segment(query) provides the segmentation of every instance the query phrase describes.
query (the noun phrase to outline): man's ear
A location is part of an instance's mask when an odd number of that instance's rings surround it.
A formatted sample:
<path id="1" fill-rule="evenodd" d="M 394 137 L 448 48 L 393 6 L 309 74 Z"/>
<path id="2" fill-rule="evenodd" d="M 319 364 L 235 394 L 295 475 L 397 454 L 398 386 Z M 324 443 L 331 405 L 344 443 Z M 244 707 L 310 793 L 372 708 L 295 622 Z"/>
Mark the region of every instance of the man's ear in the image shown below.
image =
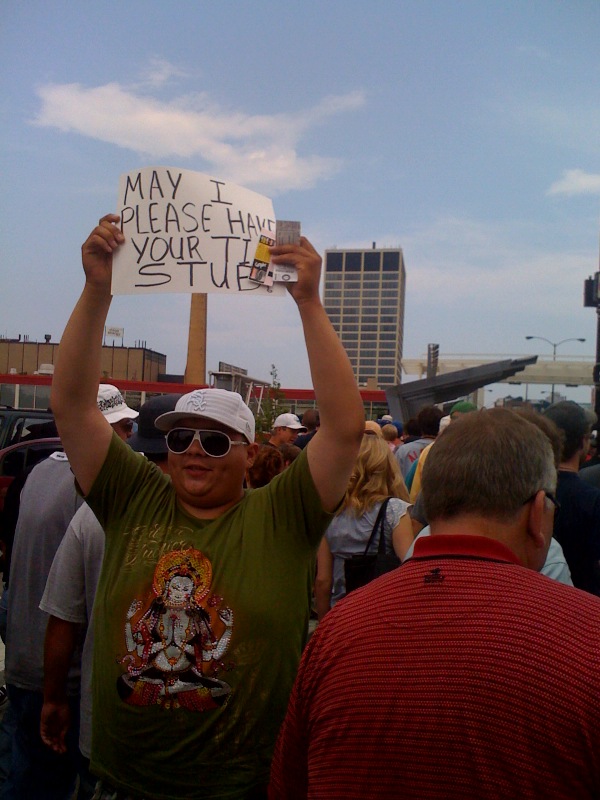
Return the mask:
<path id="1" fill-rule="evenodd" d="M 547 546 L 546 536 L 544 532 L 544 521 L 546 497 L 544 490 L 539 490 L 536 494 L 535 498 L 528 504 L 529 512 L 528 511 L 527 530 L 528 536 L 536 548 L 542 548 Z"/>

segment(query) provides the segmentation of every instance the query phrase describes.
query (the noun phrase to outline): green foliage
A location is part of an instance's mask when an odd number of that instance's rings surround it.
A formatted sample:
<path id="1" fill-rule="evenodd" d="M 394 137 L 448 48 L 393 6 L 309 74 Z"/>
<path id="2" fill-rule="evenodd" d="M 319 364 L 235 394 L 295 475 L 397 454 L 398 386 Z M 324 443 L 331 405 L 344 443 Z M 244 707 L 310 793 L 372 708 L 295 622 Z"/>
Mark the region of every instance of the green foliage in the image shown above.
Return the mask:
<path id="1" fill-rule="evenodd" d="M 260 406 L 255 412 L 256 426 L 256 438 L 258 442 L 267 439 L 272 429 L 274 421 L 279 414 L 283 413 L 287 409 L 283 407 L 285 397 L 281 389 L 281 385 L 278 379 L 278 371 L 275 365 L 272 363 L 270 372 L 271 380 L 271 385 L 264 392 Z"/>

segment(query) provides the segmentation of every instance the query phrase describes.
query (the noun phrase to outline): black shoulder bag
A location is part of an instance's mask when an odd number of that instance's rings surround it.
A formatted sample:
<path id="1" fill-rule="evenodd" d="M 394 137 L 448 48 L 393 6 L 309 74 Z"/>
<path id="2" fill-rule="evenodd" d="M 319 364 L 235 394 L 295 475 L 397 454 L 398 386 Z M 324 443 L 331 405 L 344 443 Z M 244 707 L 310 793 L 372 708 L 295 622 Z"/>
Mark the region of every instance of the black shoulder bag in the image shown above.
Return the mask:
<path id="1" fill-rule="evenodd" d="M 344 569 L 346 589 L 346 594 L 365 585 L 374 579 L 400 566 L 401 562 L 394 552 L 386 553 L 384 530 L 384 523 L 387 506 L 390 498 L 387 498 L 381 506 L 367 545 L 363 554 L 355 554 L 344 561 Z M 379 534 L 377 552 L 369 553 L 372 543 Z"/>

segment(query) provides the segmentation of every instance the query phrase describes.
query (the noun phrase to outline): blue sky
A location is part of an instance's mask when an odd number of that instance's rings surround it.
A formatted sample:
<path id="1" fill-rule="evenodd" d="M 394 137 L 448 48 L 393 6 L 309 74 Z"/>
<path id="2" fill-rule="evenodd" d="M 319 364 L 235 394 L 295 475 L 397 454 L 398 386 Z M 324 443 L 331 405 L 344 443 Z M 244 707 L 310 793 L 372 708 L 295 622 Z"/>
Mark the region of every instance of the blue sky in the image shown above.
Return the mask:
<path id="1" fill-rule="evenodd" d="M 80 245 L 101 215 L 115 208 L 119 174 L 146 165 L 169 164 L 226 178 L 272 197 L 278 218 L 301 219 L 303 231 L 320 251 L 333 246 L 402 246 L 407 270 L 405 357 L 421 356 L 430 342 L 439 342 L 442 353 L 520 354 L 551 351 L 546 344 L 525 342 L 527 333 L 551 339 L 586 337 L 586 344 L 565 345 L 558 353 L 594 356 L 596 314 L 582 306 L 583 279 L 598 269 L 600 190 L 600 4 L 596 0 L 564 2 L 343 1 L 158 3 L 151 0 L 100 4 L 4 0 L 0 31 L 3 199 L 0 335 L 58 339 L 81 289 Z M 253 376 L 267 379 L 273 362 L 285 387 L 311 386 L 296 309 L 291 298 L 209 297 L 208 369 L 216 369 L 219 359 L 246 367 Z M 125 344 L 145 339 L 147 346 L 166 354 L 169 372 L 184 371 L 189 296 L 168 295 L 116 297 L 107 322 L 125 329 Z"/>

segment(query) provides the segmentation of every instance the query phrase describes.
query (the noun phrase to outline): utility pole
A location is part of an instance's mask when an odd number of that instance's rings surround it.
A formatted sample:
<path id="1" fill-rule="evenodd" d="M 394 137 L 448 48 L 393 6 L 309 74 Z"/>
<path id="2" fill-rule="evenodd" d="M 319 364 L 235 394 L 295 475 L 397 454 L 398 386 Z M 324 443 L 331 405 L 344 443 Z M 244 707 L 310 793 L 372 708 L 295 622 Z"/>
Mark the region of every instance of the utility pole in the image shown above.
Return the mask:
<path id="1" fill-rule="evenodd" d="M 206 349 L 207 327 L 207 295 L 202 293 L 191 294 L 187 360 L 184 379 L 186 384 L 204 385 L 206 381 Z"/>
<path id="2" fill-rule="evenodd" d="M 595 364 L 593 372 L 594 390 L 594 411 L 600 420 L 600 271 L 596 271 L 594 275 L 589 277 L 584 282 L 584 307 L 595 307 L 597 316 L 596 343 L 596 347 Z"/>

